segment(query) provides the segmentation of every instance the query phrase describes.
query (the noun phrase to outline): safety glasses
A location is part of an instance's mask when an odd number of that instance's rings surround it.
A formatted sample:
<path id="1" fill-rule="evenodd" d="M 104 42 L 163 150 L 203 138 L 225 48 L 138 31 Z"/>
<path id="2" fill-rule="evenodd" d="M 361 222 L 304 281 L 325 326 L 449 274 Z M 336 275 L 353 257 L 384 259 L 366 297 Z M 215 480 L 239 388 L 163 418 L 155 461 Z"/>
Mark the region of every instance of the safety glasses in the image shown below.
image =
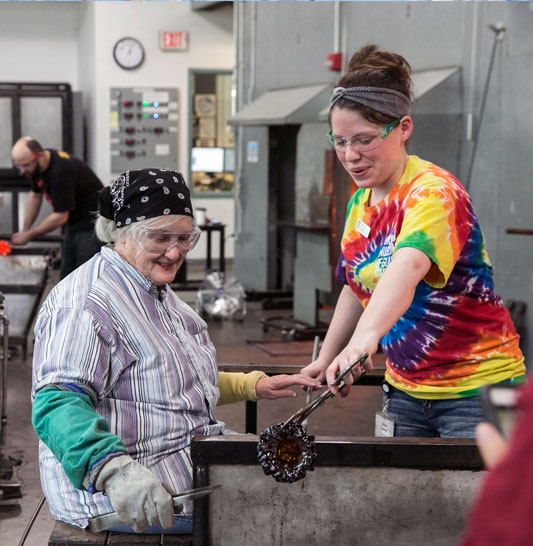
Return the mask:
<path id="1" fill-rule="evenodd" d="M 21 163 L 13 163 L 13 167 L 18 170 L 28 169 L 29 168 L 37 162 L 37 160 L 36 158 L 27 162 Z"/>
<path id="2" fill-rule="evenodd" d="M 140 227 L 132 232 L 135 241 L 139 247 L 150 253 L 162 255 L 171 251 L 174 247 L 178 247 L 180 253 L 185 253 L 191 251 L 196 245 L 199 239 L 201 232 L 200 228 L 196 227 L 189 231 L 172 231 L 153 228 Z"/>
<path id="3" fill-rule="evenodd" d="M 396 119 L 390 124 L 381 128 L 378 134 L 366 136 L 356 135 L 348 138 L 341 136 L 333 135 L 331 129 L 328 134 L 329 140 L 337 152 L 345 152 L 349 143 L 357 152 L 362 153 L 370 151 L 378 147 L 389 135 L 392 131 L 401 121 L 402 117 Z"/>

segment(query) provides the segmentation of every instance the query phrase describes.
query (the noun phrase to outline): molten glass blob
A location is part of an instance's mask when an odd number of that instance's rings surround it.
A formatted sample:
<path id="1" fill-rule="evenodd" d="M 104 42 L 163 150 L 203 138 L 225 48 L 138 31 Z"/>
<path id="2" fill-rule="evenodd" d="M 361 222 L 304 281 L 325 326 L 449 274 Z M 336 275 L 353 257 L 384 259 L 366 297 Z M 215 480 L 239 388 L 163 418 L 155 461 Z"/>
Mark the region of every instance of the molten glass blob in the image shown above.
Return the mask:
<path id="1" fill-rule="evenodd" d="M 0 240 L 0 255 L 2 256 L 6 256 L 10 254 L 11 252 L 11 247 L 8 241 L 6 240 Z"/>
<path id="2" fill-rule="evenodd" d="M 283 423 L 265 429 L 259 437 L 258 448 L 258 459 L 266 475 L 272 476 L 276 481 L 288 483 L 292 483 L 305 477 L 307 470 L 314 470 L 313 464 L 317 454 L 313 436 L 308 436 L 301 425 L 294 423 L 290 423 L 282 430 Z"/>

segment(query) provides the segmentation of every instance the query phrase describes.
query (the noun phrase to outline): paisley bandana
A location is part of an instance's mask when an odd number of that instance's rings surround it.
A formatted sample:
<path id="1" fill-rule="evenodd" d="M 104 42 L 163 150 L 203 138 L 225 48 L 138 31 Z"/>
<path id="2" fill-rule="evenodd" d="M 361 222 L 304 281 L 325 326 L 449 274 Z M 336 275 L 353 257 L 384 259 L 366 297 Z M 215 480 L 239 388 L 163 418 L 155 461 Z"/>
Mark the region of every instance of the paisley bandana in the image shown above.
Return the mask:
<path id="1" fill-rule="evenodd" d="M 98 210 L 100 215 L 114 221 L 117 227 L 123 227 L 132 223 L 151 218 L 168 215 L 184 215 L 193 216 L 193 210 L 189 190 L 181 173 L 170 169 L 151 168 L 123 172 L 111 185 L 104 188 L 98 192 Z"/>

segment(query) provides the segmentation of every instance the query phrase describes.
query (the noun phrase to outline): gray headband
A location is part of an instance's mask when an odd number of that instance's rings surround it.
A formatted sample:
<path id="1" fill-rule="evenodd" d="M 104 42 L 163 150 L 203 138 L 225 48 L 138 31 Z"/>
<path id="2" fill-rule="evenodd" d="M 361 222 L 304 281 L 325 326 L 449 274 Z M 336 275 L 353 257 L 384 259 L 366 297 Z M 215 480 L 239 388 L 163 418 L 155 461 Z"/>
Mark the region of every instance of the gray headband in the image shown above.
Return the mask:
<path id="1" fill-rule="evenodd" d="M 404 94 L 394 90 L 386 88 L 361 86 L 347 88 L 339 87 L 335 88 L 331 97 L 329 106 L 330 110 L 342 98 L 350 100 L 372 109 L 383 114 L 396 118 L 409 114 L 411 102 Z"/>

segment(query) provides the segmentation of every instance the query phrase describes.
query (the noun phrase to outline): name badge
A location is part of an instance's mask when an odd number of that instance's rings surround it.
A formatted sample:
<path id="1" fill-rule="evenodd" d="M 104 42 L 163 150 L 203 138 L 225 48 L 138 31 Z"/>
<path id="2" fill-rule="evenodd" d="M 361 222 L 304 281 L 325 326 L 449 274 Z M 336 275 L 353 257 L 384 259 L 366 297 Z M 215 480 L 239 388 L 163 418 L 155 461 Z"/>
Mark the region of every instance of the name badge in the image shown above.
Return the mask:
<path id="1" fill-rule="evenodd" d="M 384 412 L 377 412 L 375 422 L 375 437 L 394 437 L 394 432 L 395 424 L 393 420 Z"/>
<path id="2" fill-rule="evenodd" d="M 370 231 L 370 226 L 369 226 L 360 219 L 359 218 L 356 224 L 356 231 L 363 235 L 366 238 L 368 238 Z"/>

